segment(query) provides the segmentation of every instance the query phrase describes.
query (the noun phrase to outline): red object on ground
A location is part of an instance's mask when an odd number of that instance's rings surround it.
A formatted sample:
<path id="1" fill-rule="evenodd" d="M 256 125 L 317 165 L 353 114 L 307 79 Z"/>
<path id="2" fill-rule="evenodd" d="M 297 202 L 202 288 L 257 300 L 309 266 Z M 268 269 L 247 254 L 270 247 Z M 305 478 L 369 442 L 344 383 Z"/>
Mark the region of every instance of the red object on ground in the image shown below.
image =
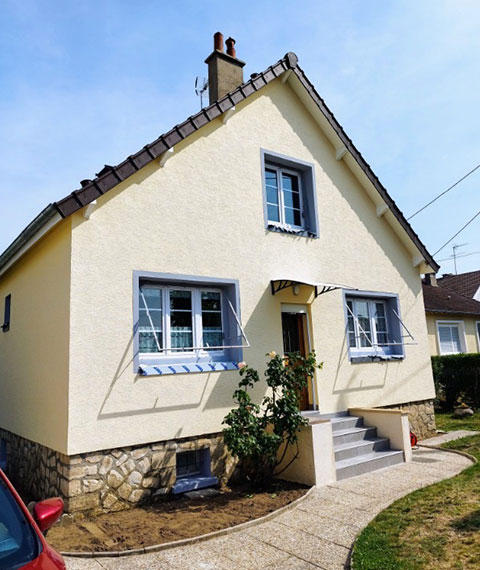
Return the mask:
<path id="1" fill-rule="evenodd" d="M 410 433 L 411 447 L 415 447 L 417 445 L 418 441 L 418 439 L 416 435 L 411 431 Z"/>
<path id="2" fill-rule="evenodd" d="M 66 570 L 65 563 L 61 555 L 48 545 L 42 532 L 46 532 L 59 518 L 63 511 L 63 502 L 60 498 L 43 500 L 35 505 L 34 514 L 37 520 L 32 516 L 18 494 L 1 469 L 0 470 L 0 506 L 4 500 L 3 508 L 0 513 L 0 570 L 9 569 L 13 563 L 14 570 Z M 26 528 L 25 521 L 28 525 L 23 536 L 18 535 Z"/>

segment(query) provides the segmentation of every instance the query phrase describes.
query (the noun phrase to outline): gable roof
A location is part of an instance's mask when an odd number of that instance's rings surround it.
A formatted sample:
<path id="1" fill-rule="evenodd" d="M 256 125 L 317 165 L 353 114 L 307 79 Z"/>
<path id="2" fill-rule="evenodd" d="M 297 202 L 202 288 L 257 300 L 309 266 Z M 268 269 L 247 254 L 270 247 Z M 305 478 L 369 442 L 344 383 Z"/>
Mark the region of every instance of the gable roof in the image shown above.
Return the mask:
<path id="1" fill-rule="evenodd" d="M 20 235 L 0 257 L 0 269 L 6 265 L 25 245 L 38 229 L 40 216 L 50 219 L 60 216 L 65 218 L 84 207 L 118 185 L 155 159 L 159 159 L 164 153 L 205 125 L 235 106 L 286 72 L 294 74 L 346 149 L 354 159 L 421 254 L 427 263 L 434 271 L 438 271 L 439 267 L 385 188 L 341 126 L 298 64 L 298 57 L 289 51 L 283 58 L 260 73 L 251 75 L 251 79 L 176 126 L 116 166 L 107 165 L 97 174 L 95 179 L 82 181 L 82 188 L 74 191 L 62 199 L 49 205 Z"/>
<path id="2" fill-rule="evenodd" d="M 425 310 L 426 312 L 455 314 L 480 316 L 480 302 L 471 299 L 459 294 L 452 290 L 442 287 L 428 285 L 423 282 L 423 291 Z"/>
<path id="3" fill-rule="evenodd" d="M 480 288 L 480 270 L 456 275 L 445 275 L 437 280 L 438 285 L 441 287 L 445 287 L 455 292 L 470 298 L 473 298 L 475 294 Z"/>

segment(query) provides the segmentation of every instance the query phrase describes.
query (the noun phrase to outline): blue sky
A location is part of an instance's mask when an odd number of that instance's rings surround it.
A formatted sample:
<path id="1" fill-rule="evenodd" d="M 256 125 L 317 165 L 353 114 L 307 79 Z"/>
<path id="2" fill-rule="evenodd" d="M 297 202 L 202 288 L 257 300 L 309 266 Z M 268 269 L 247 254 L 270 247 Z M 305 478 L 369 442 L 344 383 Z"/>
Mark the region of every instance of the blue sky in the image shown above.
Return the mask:
<path id="1" fill-rule="evenodd" d="M 263 70 L 290 50 L 298 54 L 300 64 L 404 213 L 408 216 L 480 162 L 480 4 L 477 0 L 427 1 L 346 0 L 342 2 L 263 0 L 235 2 L 164 1 L 54 0 L 0 0 L 0 195 L 1 199 L 0 250 L 4 249 L 44 206 L 78 188 L 80 179 L 92 177 L 105 163 L 114 165 L 199 109 L 193 86 L 196 75 L 206 75 L 205 57 L 212 51 L 212 34 L 218 30 L 237 39 L 237 56 L 247 62 L 244 75 Z M 413 226 L 432 254 L 480 209 L 480 169 L 452 192 L 412 220 Z M 480 217 L 452 243 L 468 243 L 459 252 L 476 254 L 457 259 L 458 272 L 480 269 Z M 439 261 L 452 255 L 451 245 L 436 256 Z M 452 261 L 442 261 L 441 273 L 453 271 Z"/>

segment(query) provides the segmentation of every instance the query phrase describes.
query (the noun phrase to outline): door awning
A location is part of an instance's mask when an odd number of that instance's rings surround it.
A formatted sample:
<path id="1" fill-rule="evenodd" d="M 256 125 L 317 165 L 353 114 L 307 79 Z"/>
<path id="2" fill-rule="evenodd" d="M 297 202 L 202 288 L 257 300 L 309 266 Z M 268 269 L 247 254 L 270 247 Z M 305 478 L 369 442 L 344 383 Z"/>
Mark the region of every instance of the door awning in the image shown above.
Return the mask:
<path id="1" fill-rule="evenodd" d="M 348 285 L 322 282 L 313 282 L 288 279 L 273 279 L 271 282 L 271 290 L 273 295 L 284 289 L 298 285 L 305 285 L 313 287 L 314 289 L 315 298 L 323 294 L 331 291 L 340 289 L 353 290 L 357 290 L 359 289 Z"/>

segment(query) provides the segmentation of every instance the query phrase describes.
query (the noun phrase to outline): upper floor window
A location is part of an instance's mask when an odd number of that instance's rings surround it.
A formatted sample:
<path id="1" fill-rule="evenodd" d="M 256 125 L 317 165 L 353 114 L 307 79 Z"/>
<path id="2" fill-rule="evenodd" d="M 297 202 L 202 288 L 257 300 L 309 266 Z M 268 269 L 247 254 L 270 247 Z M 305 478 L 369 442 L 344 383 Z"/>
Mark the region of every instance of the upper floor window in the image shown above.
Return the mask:
<path id="1" fill-rule="evenodd" d="M 318 225 L 314 171 L 313 165 L 305 162 L 262 150 L 262 159 L 265 221 L 267 229 L 277 231 L 291 233 L 308 237 L 318 237 Z"/>
<path id="2" fill-rule="evenodd" d="M 265 182 L 267 198 L 267 206 L 268 220 L 269 224 L 278 224 L 282 227 L 290 227 L 298 229 L 305 229 L 301 184 L 301 180 L 299 175 L 293 171 L 282 168 L 265 167 Z"/>

